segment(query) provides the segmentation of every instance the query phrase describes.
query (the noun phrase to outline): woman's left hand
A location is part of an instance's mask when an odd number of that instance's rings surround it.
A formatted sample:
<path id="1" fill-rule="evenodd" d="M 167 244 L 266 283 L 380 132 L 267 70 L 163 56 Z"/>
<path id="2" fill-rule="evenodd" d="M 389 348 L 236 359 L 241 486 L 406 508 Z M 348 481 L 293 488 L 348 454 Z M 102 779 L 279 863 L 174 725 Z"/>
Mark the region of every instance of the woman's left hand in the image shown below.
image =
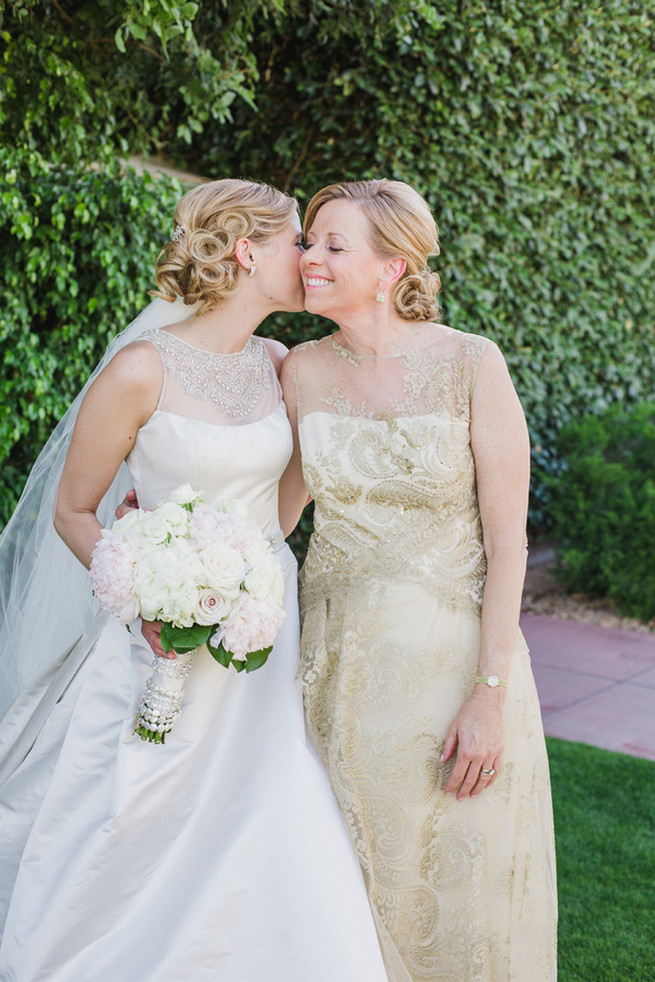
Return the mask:
<path id="1" fill-rule="evenodd" d="M 118 506 L 115 511 L 115 515 L 116 519 L 120 519 L 131 511 L 139 508 L 139 504 L 136 491 L 133 489 L 129 489 L 122 502 Z"/>
<path id="2" fill-rule="evenodd" d="M 504 750 L 504 705 L 505 693 L 483 687 L 478 687 L 464 704 L 451 724 L 445 742 L 441 762 L 449 761 L 456 749 L 455 765 L 444 789 L 446 794 L 456 793 L 458 801 L 468 796 L 475 797 L 492 784 L 500 772 Z"/>

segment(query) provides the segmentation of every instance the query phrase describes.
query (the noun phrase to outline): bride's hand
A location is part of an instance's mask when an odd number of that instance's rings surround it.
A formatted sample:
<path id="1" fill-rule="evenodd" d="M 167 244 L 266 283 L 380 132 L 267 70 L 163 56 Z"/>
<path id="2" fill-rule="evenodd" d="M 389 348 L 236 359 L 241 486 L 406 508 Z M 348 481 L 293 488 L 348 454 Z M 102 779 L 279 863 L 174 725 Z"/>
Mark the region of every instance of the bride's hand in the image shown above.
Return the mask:
<path id="1" fill-rule="evenodd" d="M 475 797 L 492 784 L 501 770 L 504 750 L 504 705 L 505 693 L 479 686 L 464 704 L 451 724 L 447 735 L 441 760 L 445 763 L 457 749 L 455 764 L 444 790 L 447 795 L 456 792 L 457 799 L 461 800 L 469 795 Z"/>
<path id="2" fill-rule="evenodd" d="M 175 651 L 165 652 L 161 644 L 160 638 L 160 634 L 162 627 L 162 623 L 157 621 L 148 621 L 142 620 L 141 633 L 152 649 L 157 656 L 169 659 L 176 659 Z"/>
<path id="3" fill-rule="evenodd" d="M 130 512 L 131 510 L 138 509 L 139 505 L 137 495 L 135 489 L 130 489 L 123 500 L 118 506 L 115 511 L 115 515 L 116 519 L 120 519 Z"/>

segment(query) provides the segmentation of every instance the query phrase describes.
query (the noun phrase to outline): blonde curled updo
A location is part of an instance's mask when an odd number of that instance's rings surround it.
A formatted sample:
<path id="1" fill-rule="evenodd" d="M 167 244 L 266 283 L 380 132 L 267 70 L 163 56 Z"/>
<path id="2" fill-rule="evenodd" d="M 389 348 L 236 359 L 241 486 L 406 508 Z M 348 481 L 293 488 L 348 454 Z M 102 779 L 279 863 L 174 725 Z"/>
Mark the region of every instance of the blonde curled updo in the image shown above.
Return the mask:
<path id="1" fill-rule="evenodd" d="M 393 287 L 392 301 L 399 316 L 408 321 L 438 320 L 441 311 L 437 298 L 441 285 L 440 277 L 428 266 L 428 256 L 439 254 L 438 228 L 427 203 L 410 185 L 400 181 L 382 179 L 358 182 L 333 184 L 315 193 L 307 208 L 304 223 L 305 235 L 309 232 L 321 207 L 331 200 L 351 200 L 362 208 L 368 220 L 371 247 L 381 257 L 390 259 L 400 256 L 406 260 L 406 270 Z"/>
<path id="2" fill-rule="evenodd" d="M 223 179 L 198 185 L 183 196 L 177 205 L 173 219 L 175 227 L 171 241 L 164 248 L 157 259 L 155 281 L 158 288 L 152 295 L 172 301 L 181 296 L 187 305 L 201 304 L 196 313 L 204 313 L 213 309 L 235 288 L 240 267 L 235 257 L 237 239 L 247 238 L 261 243 L 285 229 L 299 209 L 295 199 L 266 184 L 236 179 Z"/>

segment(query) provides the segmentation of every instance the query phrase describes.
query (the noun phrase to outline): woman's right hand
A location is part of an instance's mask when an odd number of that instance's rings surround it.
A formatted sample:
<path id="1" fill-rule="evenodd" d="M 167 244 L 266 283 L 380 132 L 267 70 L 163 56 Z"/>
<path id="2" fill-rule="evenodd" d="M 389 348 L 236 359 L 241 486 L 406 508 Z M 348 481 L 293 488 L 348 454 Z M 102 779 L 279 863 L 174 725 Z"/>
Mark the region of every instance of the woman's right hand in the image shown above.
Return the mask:
<path id="1" fill-rule="evenodd" d="M 174 651 L 165 652 L 161 644 L 160 635 L 162 627 L 162 622 L 142 620 L 141 633 L 152 649 L 155 655 L 171 660 L 174 660 L 176 656 Z"/>

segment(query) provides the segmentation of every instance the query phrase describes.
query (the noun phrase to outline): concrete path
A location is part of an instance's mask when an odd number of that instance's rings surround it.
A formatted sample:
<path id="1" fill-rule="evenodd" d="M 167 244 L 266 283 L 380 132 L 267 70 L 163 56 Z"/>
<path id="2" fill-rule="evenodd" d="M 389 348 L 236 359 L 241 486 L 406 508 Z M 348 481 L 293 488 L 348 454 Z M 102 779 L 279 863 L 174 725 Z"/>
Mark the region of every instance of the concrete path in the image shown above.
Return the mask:
<path id="1" fill-rule="evenodd" d="M 521 626 L 530 650 L 547 735 L 655 760 L 655 635 L 600 626 L 536 614 L 522 613 Z"/>

